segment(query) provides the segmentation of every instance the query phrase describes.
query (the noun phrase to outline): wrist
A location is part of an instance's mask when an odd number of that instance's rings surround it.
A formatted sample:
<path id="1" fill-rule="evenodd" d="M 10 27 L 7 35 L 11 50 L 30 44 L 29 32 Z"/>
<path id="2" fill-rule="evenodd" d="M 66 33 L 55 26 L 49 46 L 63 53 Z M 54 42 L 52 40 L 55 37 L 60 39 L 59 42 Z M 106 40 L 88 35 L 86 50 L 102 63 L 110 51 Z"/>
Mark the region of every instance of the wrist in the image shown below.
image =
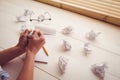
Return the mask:
<path id="1" fill-rule="evenodd" d="M 34 59 L 35 55 L 32 51 L 28 50 L 25 52 L 27 53 L 26 56 L 29 57 L 33 57 Z"/>
<path id="2" fill-rule="evenodd" d="M 25 52 L 25 48 L 24 48 L 17 44 L 18 45 L 14 46 L 20 50 Z"/>
<path id="3" fill-rule="evenodd" d="M 38 51 L 35 47 L 33 48 L 27 48 L 26 51 L 34 54 L 35 56 Z"/>
<path id="4" fill-rule="evenodd" d="M 18 45 L 14 46 L 21 51 L 24 52 L 25 52 L 25 48 L 23 48 Z"/>

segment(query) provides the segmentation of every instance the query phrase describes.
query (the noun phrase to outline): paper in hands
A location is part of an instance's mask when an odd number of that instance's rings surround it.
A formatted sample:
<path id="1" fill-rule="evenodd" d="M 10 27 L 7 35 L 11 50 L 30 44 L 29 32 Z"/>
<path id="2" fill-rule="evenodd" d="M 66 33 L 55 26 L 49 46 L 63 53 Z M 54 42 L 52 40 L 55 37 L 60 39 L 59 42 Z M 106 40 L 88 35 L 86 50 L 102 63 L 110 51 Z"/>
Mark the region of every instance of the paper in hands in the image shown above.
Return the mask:
<path id="1" fill-rule="evenodd" d="M 44 46 L 37 52 L 37 53 L 35 57 L 35 61 L 37 62 L 46 63 L 48 62 L 48 54 Z M 31 37 L 31 36 L 33 32 L 33 31 L 27 36 L 30 37 Z"/>
<path id="2" fill-rule="evenodd" d="M 39 50 L 36 55 L 35 58 L 36 63 L 37 62 L 46 63 L 48 62 L 48 54 L 44 46 L 40 49 Z M 29 38 L 32 36 L 33 32 L 33 30 L 26 36 Z M 23 27 L 24 29 L 24 26 Z M 29 43 L 29 40 L 28 41 Z M 25 57 L 24 56 L 24 58 L 25 58 Z"/>

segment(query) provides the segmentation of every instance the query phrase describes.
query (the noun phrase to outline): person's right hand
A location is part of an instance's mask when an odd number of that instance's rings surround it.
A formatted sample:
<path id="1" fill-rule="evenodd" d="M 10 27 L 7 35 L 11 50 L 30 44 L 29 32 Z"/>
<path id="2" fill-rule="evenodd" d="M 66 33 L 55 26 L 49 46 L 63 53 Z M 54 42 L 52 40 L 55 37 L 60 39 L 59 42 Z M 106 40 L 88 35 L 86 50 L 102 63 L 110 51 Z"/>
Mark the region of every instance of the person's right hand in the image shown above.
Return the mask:
<path id="1" fill-rule="evenodd" d="M 36 30 L 34 30 L 30 38 L 29 38 L 27 50 L 27 51 L 29 55 L 29 51 L 31 55 L 32 54 L 36 55 L 36 54 L 39 50 L 42 46 L 43 48 L 43 46 L 45 43 L 45 39 L 40 31 Z"/>

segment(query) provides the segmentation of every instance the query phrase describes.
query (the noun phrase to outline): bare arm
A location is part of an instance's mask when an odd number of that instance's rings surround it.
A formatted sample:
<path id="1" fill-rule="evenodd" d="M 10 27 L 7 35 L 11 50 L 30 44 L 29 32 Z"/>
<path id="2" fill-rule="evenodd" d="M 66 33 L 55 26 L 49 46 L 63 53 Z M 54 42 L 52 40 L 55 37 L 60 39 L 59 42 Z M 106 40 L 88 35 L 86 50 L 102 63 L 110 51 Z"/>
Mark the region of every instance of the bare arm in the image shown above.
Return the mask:
<path id="1" fill-rule="evenodd" d="M 34 65 L 34 59 L 36 54 L 40 48 L 44 45 L 45 41 L 44 37 L 43 36 L 40 32 L 41 31 L 34 31 L 31 38 L 29 40 L 28 46 L 26 50 L 26 54 L 27 52 L 24 64 L 20 73 L 17 80 L 33 80 Z"/>
<path id="2" fill-rule="evenodd" d="M 25 52 L 25 48 L 27 44 L 27 35 L 28 35 L 30 31 L 26 30 L 25 31 L 21 33 L 19 41 L 17 45 L 11 48 L 1 51 L 0 52 L 0 65 L 3 65 L 14 58 L 20 55 Z"/>
<path id="3" fill-rule="evenodd" d="M 27 51 L 28 56 L 27 54 L 26 57 L 21 71 L 19 75 L 17 80 L 33 80 L 33 75 L 34 71 L 33 73 L 34 69 L 34 59 L 35 55 L 29 51 L 28 53 Z"/>
<path id="4" fill-rule="evenodd" d="M 10 48 L 3 51 L 0 51 L 0 65 L 3 65 L 14 58 L 22 54 L 23 52 L 24 54 L 24 50 L 16 46 L 11 48 Z"/>

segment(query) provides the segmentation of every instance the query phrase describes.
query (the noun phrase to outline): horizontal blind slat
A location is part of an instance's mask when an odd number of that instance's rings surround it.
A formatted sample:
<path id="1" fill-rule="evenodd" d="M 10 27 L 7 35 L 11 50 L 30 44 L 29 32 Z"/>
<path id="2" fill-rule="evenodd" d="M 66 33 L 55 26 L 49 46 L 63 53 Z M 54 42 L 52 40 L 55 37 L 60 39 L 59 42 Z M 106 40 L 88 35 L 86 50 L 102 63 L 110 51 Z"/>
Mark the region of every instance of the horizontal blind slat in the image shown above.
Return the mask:
<path id="1" fill-rule="evenodd" d="M 110 8 L 102 7 L 100 6 L 102 5 L 95 4 L 88 1 L 90 0 L 83 1 L 85 0 L 73 0 L 75 1 L 71 0 L 61 0 L 67 2 L 78 5 L 79 6 L 87 7 L 88 8 L 97 10 L 95 11 L 100 11 L 110 14 L 120 17 L 120 13 L 119 10 L 116 11 Z"/>
<path id="2" fill-rule="evenodd" d="M 35 0 L 38 1 L 52 5 L 60 8 L 68 10 L 79 13 L 83 15 L 85 15 L 91 17 L 107 22 L 120 26 L 120 0 Z"/>
<path id="3" fill-rule="evenodd" d="M 101 5 L 105 7 L 110 8 L 116 11 L 119 11 L 120 13 L 120 4 L 118 5 L 115 4 L 102 1 L 96 0 L 92 1 L 94 0 L 87 0 L 90 1 L 96 4 Z"/>

